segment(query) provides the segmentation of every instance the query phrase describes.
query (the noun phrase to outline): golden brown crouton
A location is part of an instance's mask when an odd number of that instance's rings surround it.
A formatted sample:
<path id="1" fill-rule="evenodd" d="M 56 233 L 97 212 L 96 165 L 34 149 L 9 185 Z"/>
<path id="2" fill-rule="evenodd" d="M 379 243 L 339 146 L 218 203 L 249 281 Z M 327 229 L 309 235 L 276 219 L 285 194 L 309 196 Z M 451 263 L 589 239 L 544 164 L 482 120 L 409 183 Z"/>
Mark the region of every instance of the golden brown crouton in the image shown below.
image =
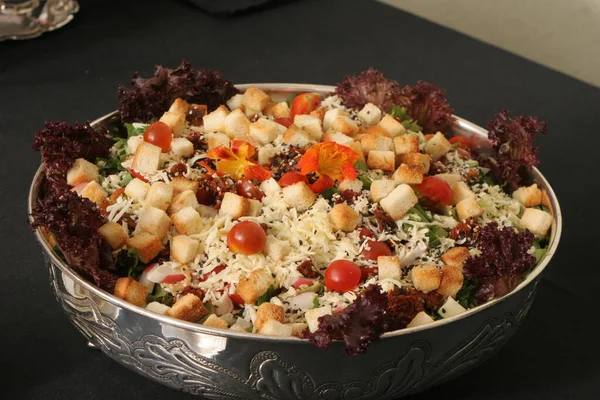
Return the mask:
<path id="1" fill-rule="evenodd" d="M 95 181 L 91 181 L 86 185 L 81 192 L 81 197 L 84 197 L 97 204 L 99 204 L 106 199 L 108 195 L 101 185 Z"/>
<path id="2" fill-rule="evenodd" d="M 424 177 L 421 166 L 409 166 L 405 164 L 401 164 L 392 175 L 392 179 L 399 184 L 403 183 L 408 184 L 418 184 L 422 183 Z"/>
<path id="3" fill-rule="evenodd" d="M 368 155 L 370 151 L 376 150 L 383 151 L 393 151 L 394 149 L 393 141 L 390 137 L 374 135 L 376 134 L 366 133 L 360 137 L 360 141 L 364 155 Z"/>
<path id="4" fill-rule="evenodd" d="M 181 114 L 186 115 L 188 112 L 190 106 L 188 102 L 181 98 L 178 98 L 174 100 L 174 101 L 171 105 L 168 111 L 177 114 Z"/>
<path id="5" fill-rule="evenodd" d="M 170 205 L 168 209 L 169 214 L 173 214 L 187 207 L 197 208 L 198 202 L 196 196 L 196 192 L 191 190 L 186 190 L 174 196 Z"/>
<path id="6" fill-rule="evenodd" d="M 331 125 L 331 129 L 338 132 L 342 133 L 346 135 L 351 135 L 355 134 L 358 130 L 358 125 L 350 118 L 346 116 L 340 116 L 334 120 Z"/>
<path id="7" fill-rule="evenodd" d="M 450 249 L 445 252 L 445 253 L 441 255 L 441 259 L 446 265 L 457 266 L 462 267 L 465 261 L 470 255 L 468 249 L 465 247 L 458 246 Z"/>
<path id="8" fill-rule="evenodd" d="M 321 140 L 324 141 L 331 141 L 346 146 L 354 142 L 353 138 L 343 133 L 332 130 L 328 130 L 328 131 L 324 133 Z"/>
<path id="9" fill-rule="evenodd" d="M 333 226 L 334 230 L 341 230 L 346 232 L 350 232 L 354 230 L 360 221 L 360 215 L 351 207 L 345 204 L 341 203 L 334 206 L 329 213 L 329 219 Z"/>
<path id="10" fill-rule="evenodd" d="M 192 293 L 188 293 L 177 300 L 169 310 L 167 310 L 166 315 L 175 318 L 191 322 L 196 322 L 208 314 L 208 311 L 203 304 L 199 297 Z"/>
<path id="11" fill-rule="evenodd" d="M 454 265 L 444 265 L 441 270 L 442 275 L 440 284 L 437 290 L 439 293 L 445 296 L 450 296 L 454 298 L 458 292 L 462 287 L 464 279 L 462 270 L 462 266 Z"/>
<path id="12" fill-rule="evenodd" d="M 437 266 L 433 265 L 419 265 L 412 268 L 410 272 L 410 277 L 415 288 L 424 292 L 425 293 L 435 290 L 440 286 L 441 280 L 441 270 Z"/>
<path id="13" fill-rule="evenodd" d="M 263 111 L 265 115 L 271 116 L 274 118 L 289 118 L 290 114 L 290 109 L 287 103 L 285 102 L 276 103 L 270 102 Z"/>
<path id="14" fill-rule="evenodd" d="M 162 240 L 166 235 L 171 225 L 171 220 L 163 210 L 150 206 L 146 206 L 139 214 L 137 227 L 142 230 L 150 233 Z"/>
<path id="15" fill-rule="evenodd" d="M 532 208 L 527 208 L 524 212 L 521 218 L 521 224 L 532 233 L 539 236 L 545 236 L 552 225 L 553 219 L 552 215 L 544 211 L 538 209 Z"/>
<path id="16" fill-rule="evenodd" d="M 119 249 L 125 245 L 127 241 L 128 237 L 121 225 L 115 222 L 108 222 L 102 226 L 98 230 L 98 232 L 102 238 L 111 246 L 113 250 Z"/>
<path id="17" fill-rule="evenodd" d="M 391 137 L 395 137 L 403 135 L 407 132 L 403 125 L 390 115 L 386 114 L 381 120 L 378 125 L 390 133 Z"/>
<path id="18" fill-rule="evenodd" d="M 116 280 L 114 295 L 132 304 L 137 306 L 142 307 L 146 304 L 146 299 L 148 295 L 148 288 L 144 285 L 133 279 L 128 277 L 123 277 Z"/>
<path id="19" fill-rule="evenodd" d="M 143 174 L 150 175 L 156 173 L 159 167 L 160 163 L 161 148 L 147 142 L 141 142 L 138 146 L 132 160 L 131 168 L 136 171 Z"/>
<path id="20" fill-rule="evenodd" d="M 67 172 L 66 179 L 67 177 L 67 184 L 71 186 L 75 186 L 81 183 L 83 183 L 97 180 L 99 175 L 98 168 L 96 165 L 82 158 L 78 158 Z"/>
<path id="21" fill-rule="evenodd" d="M 370 192 L 370 197 L 372 201 L 376 203 L 380 201 L 392 192 L 398 184 L 394 180 L 386 179 L 378 179 L 380 180 L 375 180 L 371 183 Z"/>
<path id="22" fill-rule="evenodd" d="M 254 325 L 256 331 L 260 331 L 264 324 L 270 320 L 274 320 L 283 323 L 284 319 L 284 308 L 280 306 L 267 302 L 265 302 L 259 306 L 256 313 L 256 317 Z"/>
<path id="23" fill-rule="evenodd" d="M 290 206 L 301 212 L 307 210 L 316 201 L 316 196 L 314 192 L 303 182 L 298 182 L 294 184 L 286 187 L 282 189 L 284 201 Z"/>
<path id="24" fill-rule="evenodd" d="M 398 164 L 401 157 L 399 156 L 406 154 L 419 152 L 419 141 L 417 136 L 411 135 L 406 135 L 402 136 L 398 136 L 393 139 L 394 149 L 396 156 Z"/>
<path id="25" fill-rule="evenodd" d="M 373 150 L 368 152 L 367 164 L 370 169 L 380 169 L 384 171 L 394 171 L 395 167 L 395 156 L 393 151 L 385 151 Z"/>
<path id="26" fill-rule="evenodd" d="M 398 186 L 384 198 L 380 202 L 381 207 L 396 221 L 403 217 L 409 210 L 417 204 L 418 199 L 410 185 L 402 184 Z"/>
<path id="27" fill-rule="evenodd" d="M 452 145 L 445 137 L 442 132 L 438 132 L 425 143 L 424 147 L 424 151 L 430 155 L 435 160 L 439 159 L 452 149 Z"/>
<path id="28" fill-rule="evenodd" d="M 373 126 L 379 123 L 381 119 L 382 113 L 381 109 L 375 105 L 371 103 L 367 103 L 361 110 L 358 114 L 358 116 L 363 122 L 367 126 Z"/>
<path id="29" fill-rule="evenodd" d="M 270 319 L 263 324 L 260 330 L 257 331 L 257 333 L 264 335 L 284 337 L 288 337 L 292 336 L 293 332 L 292 326 L 288 324 L 284 324 L 276 320 Z"/>
<path id="30" fill-rule="evenodd" d="M 172 200 L 173 192 L 173 187 L 165 182 L 154 182 L 150 187 L 146 195 L 146 205 L 158 208 L 162 210 L 166 211 Z"/>
<path id="31" fill-rule="evenodd" d="M 352 142 L 347 145 L 346 146 L 350 148 L 356 152 L 360 157 L 360 160 L 366 163 L 365 156 L 364 152 L 363 151 L 362 145 L 360 142 L 356 141 Z"/>
<path id="32" fill-rule="evenodd" d="M 403 154 L 399 156 L 399 161 L 410 166 L 421 166 L 424 174 L 428 173 L 430 168 L 431 156 L 427 154 L 417 153 L 406 153 L 408 154 Z"/>
<path id="33" fill-rule="evenodd" d="M 164 112 L 159 121 L 162 122 L 168 126 L 172 134 L 176 137 L 181 136 L 183 132 L 185 125 L 186 119 L 185 114 L 166 111 L 168 112 Z"/>
<path id="34" fill-rule="evenodd" d="M 236 293 L 243 299 L 246 304 L 254 304 L 258 299 L 261 296 L 265 293 L 274 282 L 274 280 L 270 273 L 262 269 L 255 269 L 248 274 L 245 278 L 241 279 L 236 288 Z"/>
<path id="35" fill-rule="evenodd" d="M 400 261 L 398 256 L 379 256 L 377 259 L 377 263 L 379 279 L 390 279 L 401 280 L 401 266 Z"/>
<path id="36" fill-rule="evenodd" d="M 183 235 L 179 235 L 172 238 L 171 245 L 170 249 L 171 255 L 175 260 L 182 264 L 186 264 L 194 260 L 198 251 L 199 246 L 199 242 L 193 239 L 188 236 Z"/>
<path id="37" fill-rule="evenodd" d="M 457 182 L 451 186 L 453 198 L 452 196 L 452 203 L 455 205 L 461 201 L 467 198 L 474 198 L 476 197 L 473 191 L 469 187 L 466 183 L 461 181 L 462 182 Z"/>
<path id="38" fill-rule="evenodd" d="M 326 113 L 327 109 L 324 107 L 318 107 L 318 108 L 310 112 L 309 115 L 317 118 L 322 121 L 323 121 L 325 113 Z"/>
<path id="39" fill-rule="evenodd" d="M 285 143 L 301 148 L 306 147 L 310 141 L 309 134 L 294 124 L 292 124 L 284 133 L 282 138 Z"/>
<path id="40" fill-rule="evenodd" d="M 192 207 L 187 207 L 180 210 L 176 213 L 171 215 L 172 221 L 178 233 L 185 235 L 190 235 L 200 233 L 202 226 L 202 221 L 199 213 Z"/>
<path id="41" fill-rule="evenodd" d="M 518 201 L 526 207 L 533 207 L 542 204 L 542 192 L 535 183 L 528 187 L 521 187 L 514 191 L 512 195 L 513 198 Z"/>
<path id="42" fill-rule="evenodd" d="M 208 146 L 208 150 L 212 150 L 212 149 L 220 146 L 224 146 L 229 148 L 231 141 L 228 135 L 224 133 L 214 132 L 210 132 L 205 135 L 207 142 Z"/>
<path id="43" fill-rule="evenodd" d="M 254 112 L 259 112 L 263 110 L 267 106 L 270 101 L 270 96 L 262 90 L 257 88 L 253 86 L 249 88 L 244 92 L 242 102 L 242 106 L 249 110 L 251 110 Z"/>
<path id="44" fill-rule="evenodd" d="M 173 189 L 172 195 L 175 196 L 182 192 L 187 190 L 191 190 L 195 194 L 199 187 L 199 183 L 197 181 L 193 181 L 183 177 L 178 176 L 173 178 L 170 183 L 170 185 Z"/>
<path id="45" fill-rule="evenodd" d="M 147 263 L 158 255 L 163 248 L 162 242 L 159 238 L 152 234 L 147 232 L 142 231 L 136 234 L 127 240 L 127 247 L 136 249 L 139 257 L 142 262 Z"/>
<path id="46" fill-rule="evenodd" d="M 210 314 L 203 324 L 203 326 L 222 329 L 227 329 L 228 327 L 226 322 L 215 314 Z"/>
<path id="47" fill-rule="evenodd" d="M 251 123 L 244 113 L 241 109 L 236 109 L 224 118 L 224 130 L 228 138 L 235 138 L 244 136 L 248 135 Z M 224 144 L 225 140 L 223 138 L 220 144 Z M 209 149 L 210 147 L 210 138 L 209 140 Z"/>
<path id="48" fill-rule="evenodd" d="M 221 206 L 219 210 L 219 215 L 228 215 L 234 220 L 246 215 L 247 215 L 250 210 L 250 203 L 248 199 L 231 192 L 228 192 L 224 195 Z"/>
<path id="49" fill-rule="evenodd" d="M 475 197 L 468 197 L 457 203 L 456 208 L 457 213 L 460 220 L 465 220 L 469 218 L 476 218 L 482 215 L 484 211 L 477 202 Z"/>

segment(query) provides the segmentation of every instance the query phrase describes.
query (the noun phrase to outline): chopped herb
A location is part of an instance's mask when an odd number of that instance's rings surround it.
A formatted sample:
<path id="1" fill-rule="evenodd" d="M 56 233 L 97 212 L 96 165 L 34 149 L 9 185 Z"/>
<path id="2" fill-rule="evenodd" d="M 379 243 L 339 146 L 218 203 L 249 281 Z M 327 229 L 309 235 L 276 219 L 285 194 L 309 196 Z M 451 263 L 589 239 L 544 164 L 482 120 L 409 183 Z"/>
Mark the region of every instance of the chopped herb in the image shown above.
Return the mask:
<path id="1" fill-rule="evenodd" d="M 149 295 L 147 298 L 148 303 L 155 301 L 164 304 L 168 306 L 173 306 L 173 295 L 165 291 L 160 284 L 156 284 L 153 294 Z"/>
<path id="2" fill-rule="evenodd" d="M 331 187 L 321 192 L 321 194 L 325 199 L 330 200 L 331 200 L 334 195 L 339 193 L 339 191 L 338 189 L 334 187 Z"/>
<path id="3" fill-rule="evenodd" d="M 471 308 L 477 305 L 477 302 L 475 298 L 475 293 L 477 286 L 476 282 L 471 280 L 465 279 L 463 286 L 456 295 L 456 299 L 459 303 L 459 304 L 465 308 Z"/>
<path id="4" fill-rule="evenodd" d="M 365 162 L 361 159 L 359 159 L 355 162 L 354 166 L 356 170 L 361 171 L 368 171 L 369 169 Z"/>
<path id="5" fill-rule="evenodd" d="M 425 209 L 418 203 L 414 206 L 414 207 L 409 210 L 409 214 L 410 213 L 417 216 L 424 222 L 432 222 L 432 220 L 427 214 Z"/>
<path id="6" fill-rule="evenodd" d="M 436 225 L 430 225 L 428 231 L 426 235 L 429 239 L 429 246 L 432 247 L 438 247 L 441 243 L 439 239 L 441 237 L 447 237 L 449 233 L 442 228 Z"/>
<path id="7" fill-rule="evenodd" d="M 313 308 L 318 308 L 320 305 L 319 300 L 319 296 L 315 296 L 313 299 Z"/>
<path id="8" fill-rule="evenodd" d="M 395 105 L 392 108 L 390 115 L 395 118 L 400 120 L 405 129 L 415 132 L 420 132 L 422 129 L 422 127 L 418 125 L 416 121 L 410 118 L 407 111 L 405 107 L 402 107 Z"/>
<path id="9" fill-rule="evenodd" d="M 277 294 L 277 290 L 272 284 L 267 291 L 261 296 L 258 299 L 256 304 L 259 305 L 269 301 L 271 298 Z"/>
<path id="10" fill-rule="evenodd" d="M 359 173 L 358 178 L 363 184 L 363 189 L 370 190 L 371 184 L 372 184 L 372 180 L 367 176 Z"/>
<path id="11" fill-rule="evenodd" d="M 130 183 L 133 178 L 133 177 L 130 173 L 126 173 L 122 178 L 120 184 L 120 186 L 124 188 L 125 187 Z"/>
<path id="12" fill-rule="evenodd" d="M 127 138 L 140 135 L 144 133 L 148 125 L 144 125 L 138 128 L 134 127 L 133 124 L 129 123 L 124 123 L 125 127 L 127 131 Z"/>

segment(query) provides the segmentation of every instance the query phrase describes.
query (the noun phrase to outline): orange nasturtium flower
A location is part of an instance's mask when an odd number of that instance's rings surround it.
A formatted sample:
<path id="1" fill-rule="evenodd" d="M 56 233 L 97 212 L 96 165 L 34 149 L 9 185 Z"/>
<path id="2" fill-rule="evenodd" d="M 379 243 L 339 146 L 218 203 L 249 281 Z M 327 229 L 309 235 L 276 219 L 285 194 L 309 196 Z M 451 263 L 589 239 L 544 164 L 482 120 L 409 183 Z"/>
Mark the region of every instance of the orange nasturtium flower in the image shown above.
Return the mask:
<path id="1" fill-rule="evenodd" d="M 353 164 L 360 158 L 359 154 L 350 148 L 331 141 L 316 144 L 306 151 L 299 161 L 298 166 L 302 174 L 316 173 L 319 177 L 317 181 L 311 186 L 314 192 L 319 192 L 332 186 L 336 180 L 340 181 L 345 179 L 356 180 L 357 174 Z"/>
<path id="2" fill-rule="evenodd" d="M 272 175 L 270 171 L 251 160 L 256 152 L 254 146 L 247 142 L 240 140 L 233 140 L 230 149 L 222 145 L 211 150 L 207 153 L 207 157 L 214 160 L 218 160 L 215 164 L 217 172 L 230 175 L 235 179 L 240 179 L 243 177 L 250 179 L 254 179 L 262 181 L 269 179 Z"/>

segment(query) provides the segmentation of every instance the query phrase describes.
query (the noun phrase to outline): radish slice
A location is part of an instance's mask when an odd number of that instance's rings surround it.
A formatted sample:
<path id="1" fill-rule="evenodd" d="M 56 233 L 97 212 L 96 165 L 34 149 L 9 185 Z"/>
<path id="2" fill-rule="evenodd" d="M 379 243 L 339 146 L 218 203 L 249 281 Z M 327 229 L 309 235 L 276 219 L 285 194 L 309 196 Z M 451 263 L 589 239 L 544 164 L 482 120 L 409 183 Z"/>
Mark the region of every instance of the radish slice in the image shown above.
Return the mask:
<path id="1" fill-rule="evenodd" d="M 161 283 L 168 284 L 176 283 L 181 281 L 185 279 L 185 275 L 183 274 L 171 274 L 167 276 L 161 281 Z"/>
<path id="2" fill-rule="evenodd" d="M 149 289 L 149 293 L 152 293 L 154 286 L 154 282 L 153 282 L 148 279 L 148 275 L 150 271 L 151 271 L 159 265 L 158 263 L 153 263 L 146 268 L 141 275 L 138 281 Z"/>
<path id="3" fill-rule="evenodd" d="M 317 294 L 312 292 L 306 292 L 295 296 L 290 299 L 289 303 L 293 306 L 302 310 L 312 309 L 314 305 L 313 301 Z"/>
<path id="4" fill-rule="evenodd" d="M 69 189 L 73 192 L 75 192 L 79 195 L 81 195 L 81 193 L 85 187 L 90 182 L 84 182 L 79 184 L 78 184 L 71 189 Z"/>
<path id="5" fill-rule="evenodd" d="M 179 272 L 173 269 L 170 264 L 166 263 L 165 264 L 161 264 L 151 269 L 150 267 L 146 270 L 150 269 L 147 273 L 147 278 L 150 282 L 159 283 L 163 281 L 167 276 L 174 274 L 179 274 Z"/>
<path id="6" fill-rule="evenodd" d="M 227 294 L 223 294 L 220 299 L 212 303 L 214 307 L 215 315 L 220 316 L 224 315 L 233 311 L 234 307 L 233 301 L 231 299 Z"/>
<path id="7" fill-rule="evenodd" d="M 292 285 L 295 289 L 299 289 L 301 285 L 311 286 L 314 284 L 314 280 L 309 279 L 305 278 L 299 278 L 299 279 L 295 281 Z"/>

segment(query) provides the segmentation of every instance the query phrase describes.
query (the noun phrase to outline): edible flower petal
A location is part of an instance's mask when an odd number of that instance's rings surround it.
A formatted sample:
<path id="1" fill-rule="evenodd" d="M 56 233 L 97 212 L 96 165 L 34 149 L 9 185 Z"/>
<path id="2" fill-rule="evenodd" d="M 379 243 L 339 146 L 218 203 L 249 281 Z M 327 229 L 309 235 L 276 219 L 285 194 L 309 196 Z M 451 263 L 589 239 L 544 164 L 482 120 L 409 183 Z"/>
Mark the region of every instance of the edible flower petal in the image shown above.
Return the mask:
<path id="1" fill-rule="evenodd" d="M 217 172 L 221 174 L 229 174 L 235 179 L 240 179 L 243 177 L 250 179 L 254 179 L 262 181 L 269 179 L 272 175 L 269 170 L 250 160 L 256 153 L 254 148 L 250 143 L 240 140 L 234 140 L 229 148 L 222 145 L 211 150 L 207 153 L 207 157 L 214 160 L 218 160 L 215 164 Z"/>
<path id="2" fill-rule="evenodd" d="M 298 163 L 301 173 L 305 175 L 313 172 L 320 176 L 324 175 L 335 180 L 340 181 L 344 179 L 355 179 L 357 175 L 356 171 L 353 165 L 360 157 L 355 151 L 350 148 L 331 141 L 316 144 L 308 150 L 305 153 L 300 159 Z"/>

